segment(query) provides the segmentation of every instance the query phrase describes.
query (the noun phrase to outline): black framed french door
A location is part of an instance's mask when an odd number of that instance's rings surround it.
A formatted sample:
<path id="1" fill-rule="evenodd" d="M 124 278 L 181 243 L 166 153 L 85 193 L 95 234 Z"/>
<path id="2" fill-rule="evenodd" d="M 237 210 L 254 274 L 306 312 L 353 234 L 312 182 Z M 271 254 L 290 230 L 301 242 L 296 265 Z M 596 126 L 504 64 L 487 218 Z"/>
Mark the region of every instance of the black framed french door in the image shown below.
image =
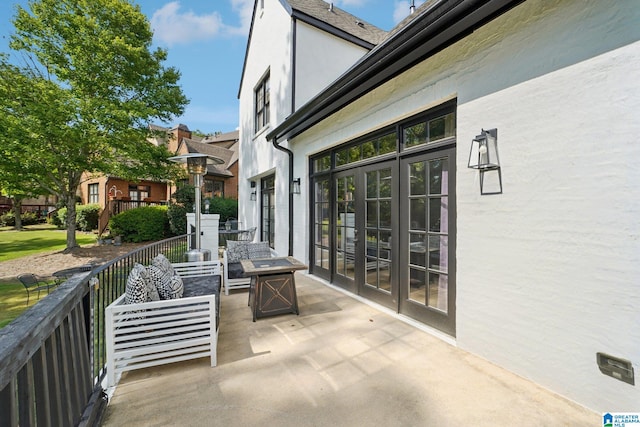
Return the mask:
<path id="1" fill-rule="evenodd" d="M 273 248 L 275 240 L 275 175 L 271 175 L 261 179 L 261 229 L 260 231 L 261 241 L 268 242 L 270 247 Z"/>
<path id="2" fill-rule="evenodd" d="M 397 236 L 394 237 L 394 229 L 397 229 L 398 218 L 397 161 L 390 161 L 365 167 L 359 168 L 362 190 L 358 194 L 362 200 L 357 206 L 362 214 L 362 220 L 357 223 L 357 235 L 361 236 L 358 240 L 356 249 L 357 271 L 356 278 L 359 294 L 371 300 L 397 311 L 398 307 L 398 290 L 396 276 L 396 248 Z"/>
<path id="3" fill-rule="evenodd" d="M 455 261 L 456 211 L 455 182 L 456 138 L 456 99 L 310 157 L 312 192 L 310 207 L 312 214 L 310 248 L 310 271 L 343 288 L 453 336 L 456 332 L 456 268 Z"/>
<path id="4" fill-rule="evenodd" d="M 335 174 L 333 178 L 333 217 L 331 223 L 331 231 L 333 239 L 332 276 L 332 282 L 355 293 L 357 292 L 356 273 L 356 244 L 359 238 L 356 223 L 359 216 L 356 211 L 356 198 L 359 191 L 357 170 L 353 169 Z"/>
<path id="5" fill-rule="evenodd" d="M 313 186 L 312 201 L 313 223 L 311 231 L 312 239 L 312 261 L 311 269 L 312 273 L 327 280 L 331 280 L 331 271 L 332 259 L 331 254 L 333 253 L 332 240 L 331 210 L 332 204 L 331 179 L 329 175 L 313 179 Z"/>
<path id="6" fill-rule="evenodd" d="M 455 264 L 456 208 L 455 187 L 455 147 L 431 151 L 420 155 L 402 159 L 400 163 L 400 223 L 399 231 L 400 243 L 399 254 L 402 267 L 399 271 L 400 287 L 400 312 L 451 335 L 455 337 L 455 303 L 456 299 Z"/>
<path id="7" fill-rule="evenodd" d="M 397 311 L 398 291 L 395 278 L 395 270 L 393 225 L 397 223 L 397 162 L 392 161 L 351 169 L 334 175 L 334 210 L 333 233 L 334 239 L 333 282 L 353 292 L 393 309 Z"/>

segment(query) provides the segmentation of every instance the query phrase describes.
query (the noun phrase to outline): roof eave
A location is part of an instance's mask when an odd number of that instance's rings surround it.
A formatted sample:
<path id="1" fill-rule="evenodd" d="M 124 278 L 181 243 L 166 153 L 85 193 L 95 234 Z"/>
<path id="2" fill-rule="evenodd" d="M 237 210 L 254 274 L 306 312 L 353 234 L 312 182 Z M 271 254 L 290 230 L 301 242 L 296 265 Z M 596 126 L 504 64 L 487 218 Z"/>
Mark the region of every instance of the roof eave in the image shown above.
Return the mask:
<path id="1" fill-rule="evenodd" d="M 417 17 L 370 52 L 322 92 L 299 109 L 266 136 L 267 140 L 279 140 L 293 138 L 372 90 L 380 86 L 414 65 L 428 58 L 466 36 L 525 0 L 442 0 L 436 2 L 421 13 L 422 17 Z"/>

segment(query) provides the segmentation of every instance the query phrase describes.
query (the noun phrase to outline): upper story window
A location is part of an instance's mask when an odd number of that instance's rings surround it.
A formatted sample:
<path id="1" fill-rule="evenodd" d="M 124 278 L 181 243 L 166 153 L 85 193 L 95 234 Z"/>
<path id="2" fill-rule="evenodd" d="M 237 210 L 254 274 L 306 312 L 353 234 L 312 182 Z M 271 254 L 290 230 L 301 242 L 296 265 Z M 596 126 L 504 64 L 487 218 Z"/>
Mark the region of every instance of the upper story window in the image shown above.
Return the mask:
<path id="1" fill-rule="evenodd" d="M 270 100 L 270 85 L 269 72 L 266 75 L 258 85 L 255 90 L 255 117 L 254 130 L 256 133 L 269 124 L 270 116 L 269 112 Z"/>
<path id="2" fill-rule="evenodd" d="M 99 203 L 99 190 L 98 183 L 88 184 L 88 203 L 92 204 L 97 203 Z"/>

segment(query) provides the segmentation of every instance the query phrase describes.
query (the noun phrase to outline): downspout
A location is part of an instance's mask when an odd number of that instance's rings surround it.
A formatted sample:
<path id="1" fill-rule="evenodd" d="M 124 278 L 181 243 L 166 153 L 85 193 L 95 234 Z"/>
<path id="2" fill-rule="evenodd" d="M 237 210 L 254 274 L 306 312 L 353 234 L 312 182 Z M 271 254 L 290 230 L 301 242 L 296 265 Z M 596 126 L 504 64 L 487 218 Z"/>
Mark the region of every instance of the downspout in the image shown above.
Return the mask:
<path id="1" fill-rule="evenodd" d="M 273 146 L 278 150 L 282 151 L 288 154 L 289 160 L 289 173 L 288 186 L 289 200 L 288 219 L 289 227 L 288 255 L 293 257 L 293 198 L 293 190 L 292 186 L 293 178 L 293 173 L 294 155 L 292 151 L 287 148 L 280 146 L 277 141 L 277 137 L 274 137 L 272 141 Z"/>

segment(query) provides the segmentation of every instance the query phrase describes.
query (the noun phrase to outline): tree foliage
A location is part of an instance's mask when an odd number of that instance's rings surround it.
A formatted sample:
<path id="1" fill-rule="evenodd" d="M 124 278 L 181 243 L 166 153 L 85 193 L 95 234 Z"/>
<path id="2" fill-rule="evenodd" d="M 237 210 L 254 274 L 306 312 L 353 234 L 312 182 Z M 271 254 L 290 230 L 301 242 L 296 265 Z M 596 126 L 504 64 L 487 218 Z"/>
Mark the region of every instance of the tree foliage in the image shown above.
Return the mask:
<path id="1" fill-rule="evenodd" d="M 168 209 L 168 215 L 171 232 L 175 235 L 185 234 L 187 227 L 187 222 L 186 217 L 187 213 L 194 212 L 195 200 L 195 187 L 189 184 L 185 184 L 176 190 L 172 195 L 171 203 Z"/>
<path id="2" fill-rule="evenodd" d="M 13 22 L 15 29 L 9 46 L 22 57 L 20 65 L 4 56 L 0 60 L 0 140 L 4 156 L 0 160 L 0 168 L 10 165 L 36 181 L 38 186 L 64 200 L 67 208 L 67 249 L 75 247 L 75 196 L 83 177 L 83 172 L 111 174 L 127 179 L 159 179 L 172 177 L 176 169 L 166 160 L 169 155 L 166 149 L 146 142 L 149 132 L 148 123 L 156 120 L 165 122 L 182 113 L 187 100 L 178 84 L 180 74 L 175 68 L 162 66 L 168 54 L 164 49 L 151 50 L 152 34 L 149 23 L 138 7 L 125 0 L 32 0 L 28 10 L 18 6 Z"/>

